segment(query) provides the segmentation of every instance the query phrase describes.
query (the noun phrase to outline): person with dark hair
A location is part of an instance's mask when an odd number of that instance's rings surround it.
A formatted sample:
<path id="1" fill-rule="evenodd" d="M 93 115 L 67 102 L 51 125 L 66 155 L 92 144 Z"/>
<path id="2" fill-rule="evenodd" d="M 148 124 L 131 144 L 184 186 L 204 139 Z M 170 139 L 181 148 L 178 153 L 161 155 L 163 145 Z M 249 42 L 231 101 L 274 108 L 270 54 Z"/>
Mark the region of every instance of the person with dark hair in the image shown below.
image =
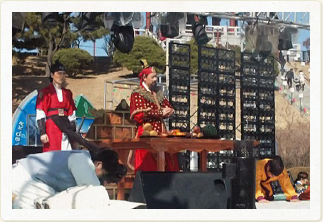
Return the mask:
<path id="1" fill-rule="evenodd" d="M 291 69 L 286 73 L 285 78 L 287 79 L 287 83 L 290 89 L 292 86 L 292 81 L 294 78 L 294 74 L 293 69 Z"/>
<path id="2" fill-rule="evenodd" d="M 270 201 L 274 200 L 273 191 L 271 184 L 272 181 L 279 181 L 279 182 L 286 197 L 286 201 L 295 202 L 299 201 L 297 194 L 291 182 L 288 174 L 285 168 L 282 160 L 280 156 L 275 156 L 272 158 L 267 158 L 257 161 L 256 168 L 256 191 L 255 196 L 256 200 L 260 203 L 266 203 Z"/>
<path id="3" fill-rule="evenodd" d="M 13 208 L 20 209 L 31 209 L 35 208 L 34 200 L 41 198 L 45 198 L 52 196 L 69 188 L 77 186 L 85 186 L 89 185 L 96 186 L 100 186 L 100 180 L 112 180 L 115 182 L 119 182 L 115 179 L 118 175 L 120 178 L 126 174 L 122 171 L 127 170 L 124 166 L 118 163 L 118 154 L 114 151 L 107 148 L 101 148 L 100 150 L 91 153 L 85 150 L 54 151 L 29 155 L 25 158 L 18 160 L 16 164 L 13 165 L 12 176 L 13 180 L 12 182 L 13 186 L 12 190 L 14 198 L 13 203 Z"/>
<path id="4" fill-rule="evenodd" d="M 63 65 L 57 61 L 56 63 L 51 66 L 50 71 L 50 85 L 39 91 L 36 103 L 36 120 L 40 134 L 40 138 L 43 144 L 43 152 L 51 151 L 56 150 L 71 150 L 72 148 L 69 140 L 66 134 L 62 132 L 60 128 L 53 121 L 52 117 L 56 116 L 68 118 L 71 127 L 76 132 L 76 118 L 75 113 L 76 109 L 75 104 L 73 98 L 72 92 L 64 87 L 65 86 L 66 74 L 65 69 Z"/>
<path id="5" fill-rule="evenodd" d="M 297 177 L 295 181 L 294 180 L 295 188 L 296 192 L 299 194 L 303 193 L 308 187 L 308 174 L 305 172 L 299 172 Z"/>
<path id="6" fill-rule="evenodd" d="M 140 83 L 140 88 L 134 90 L 131 95 L 130 110 L 131 117 L 130 118 L 135 120 L 137 124 L 136 138 L 140 138 L 144 131 L 144 124 L 150 123 L 154 131 L 160 134 L 167 130 L 163 119 L 170 117 L 174 112 L 174 110 L 167 99 L 164 96 L 162 90 L 157 89 L 157 74 L 154 67 L 149 67 L 145 60 L 141 60 L 143 70 L 139 73 Z M 134 167 L 135 174 L 138 170 L 147 171 L 157 171 L 157 160 L 155 155 L 144 149 L 135 150 Z M 165 160 L 166 164 L 165 169 L 167 171 L 180 171 L 177 154 L 165 153 Z M 132 155 L 132 153 L 128 155 Z"/>

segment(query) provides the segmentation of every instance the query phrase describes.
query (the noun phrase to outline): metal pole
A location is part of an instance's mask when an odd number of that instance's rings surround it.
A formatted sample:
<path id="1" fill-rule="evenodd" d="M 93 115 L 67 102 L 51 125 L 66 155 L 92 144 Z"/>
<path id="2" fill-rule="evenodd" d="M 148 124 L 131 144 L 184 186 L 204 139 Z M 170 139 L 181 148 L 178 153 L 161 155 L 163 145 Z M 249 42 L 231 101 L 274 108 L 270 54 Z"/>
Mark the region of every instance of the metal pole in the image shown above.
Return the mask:
<path id="1" fill-rule="evenodd" d="M 166 76 L 166 87 L 168 91 L 169 88 L 169 47 L 170 39 L 168 38 L 166 38 L 166 74 L 165 72 Z"/>
<path id="2" fill-rule="evenodd" d="M 104 88 L 104 110 L 106 110 L 106 93 L 107 87 L 107 83 L 108 82 L 104 81 L 104 85 L 105 83 Z"/>

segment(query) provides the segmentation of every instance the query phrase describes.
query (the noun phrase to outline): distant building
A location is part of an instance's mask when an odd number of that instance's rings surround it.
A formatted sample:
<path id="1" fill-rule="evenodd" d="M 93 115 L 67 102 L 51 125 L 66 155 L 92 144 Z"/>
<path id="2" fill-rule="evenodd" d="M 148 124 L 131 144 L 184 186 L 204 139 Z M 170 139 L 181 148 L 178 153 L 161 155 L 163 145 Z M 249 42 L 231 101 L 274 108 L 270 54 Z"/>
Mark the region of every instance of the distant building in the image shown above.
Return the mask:
<path id="1" fill-rule="evenodd" d="M 289 62 L 298 61 L 303 61 L 301 49 L 301 45 L 299 44 L 293 44 L 293 48 L 288 50 L 283 50 L 282 53 L 286 61 L 288 61 L 287 57 L 289 57 Z"/>

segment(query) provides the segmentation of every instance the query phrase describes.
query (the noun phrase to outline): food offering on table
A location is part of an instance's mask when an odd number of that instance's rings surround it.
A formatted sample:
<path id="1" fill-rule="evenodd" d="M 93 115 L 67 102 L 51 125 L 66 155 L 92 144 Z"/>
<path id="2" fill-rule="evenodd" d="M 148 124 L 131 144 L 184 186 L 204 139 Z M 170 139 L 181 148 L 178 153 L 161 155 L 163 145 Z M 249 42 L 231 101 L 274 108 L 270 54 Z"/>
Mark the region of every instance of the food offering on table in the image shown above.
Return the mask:
<path id="1" fill-rule="evenodd" d="M 202 135 L 203 133 L 203 138 L 210 139 L 218 139 L 218 136 L 217 131 L 215 126 L 211 124 L 204 126 L 201 130 Z"/>
<path id="2" fill-rule="evenodd" d="M 191 138 L 192 136 L 192 134 L 191 133 L 181 132 L 180 129 L 174 129 L 168 132 L 164 132 L 160 134 L 162 135 L 158 135 L 157 131 L 153 130 L 153 126 L 149 123 L 145 123 L 143 127 L 144 130 L 141 136 L 141 138 L 150 137 L 158 137 L 162 138 L 173 137 L 182 137 Z M 202 134 L 201 132 L 200 134 Z"/>
<path id="3" fill-rule="evenodd" d="M 144 124 L 143 128 L 144 130 L 141 137 L 157 137 L 158 135 L 157 131 L 153 130 L 153 126 L 149 123 L 145 123 L 147 124 Z"/>
<path id="4" fill-rule="evenodd" d="M 169 137 L 168 136 L 168 133 L 166 132 L 162 133 L 161 133 L 160 137 L 165 138 Z"/>
<path id="5" fill-rule="evenodd" d="M 195 126 L 193 129 L 192 137 L 195 138 L 200 138 L 204 137 L 203 132 L 202 134 L 201 130 L 199 126 Z"/>
<path id="6" fill-rule="evenodd" d="M 167 133 L 168 138 L 169 137 L 190 137 L 190 134 L 185 132 L 181 132 L 180 129 L 174 129 L 170 131 Z"/>

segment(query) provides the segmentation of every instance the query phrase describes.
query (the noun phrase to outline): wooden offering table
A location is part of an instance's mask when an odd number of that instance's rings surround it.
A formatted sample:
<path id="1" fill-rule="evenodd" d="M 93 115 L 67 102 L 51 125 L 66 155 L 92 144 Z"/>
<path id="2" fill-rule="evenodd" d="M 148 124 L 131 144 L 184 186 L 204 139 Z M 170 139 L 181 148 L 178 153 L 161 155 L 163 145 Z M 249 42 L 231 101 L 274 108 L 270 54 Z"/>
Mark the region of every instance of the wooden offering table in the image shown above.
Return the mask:
<path id="1" fill-rule="evenodd" d="M 130 150 L 145 149 L 153 153 L 157 153 L 157 171 L 165 171 L 165 152 L 172 153 L 176 153 L 184 150 L 188 150 L 198 152 L 201 154 L 200 169 L 203 173 L 207 171 L 207 152 L 218 152 L 221 150 L 233 150 L 234 144 L 234 140 L 205 139 L 190 138 L 182 137 L 171 137 L 167 138 L 155 137 L 146 137 L 148 138 L 132 139 L 125 139 L 103 140 L 101 141 L 101 145 L 106 145 L 110 147 L 114 150 L 118 152 L 125 150 Z M 118 182 L 118 199 L 124 199 L 123 181 Z M 260 141 L 254 141 L 254 146 L 258 145 Z"/>

